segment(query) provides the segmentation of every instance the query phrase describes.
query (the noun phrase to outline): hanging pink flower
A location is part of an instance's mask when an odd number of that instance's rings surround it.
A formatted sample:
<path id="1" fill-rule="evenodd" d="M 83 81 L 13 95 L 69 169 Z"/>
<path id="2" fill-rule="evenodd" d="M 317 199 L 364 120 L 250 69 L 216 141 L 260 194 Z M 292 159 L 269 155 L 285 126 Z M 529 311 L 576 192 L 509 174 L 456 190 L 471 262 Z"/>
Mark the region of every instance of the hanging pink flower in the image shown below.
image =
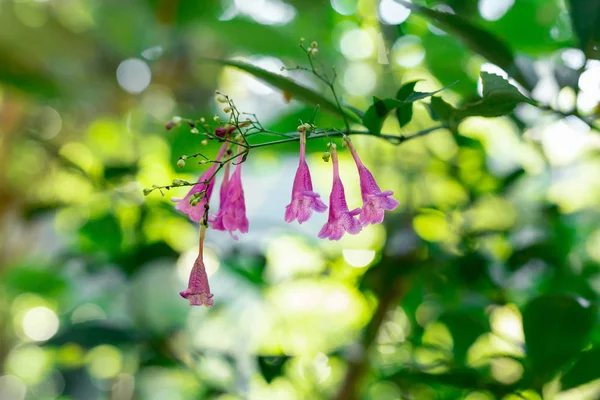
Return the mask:
<path id="1" fill-rule="evenodd" d="M 218 164 L 213 162 L 213 165 L 203 174 L 199 177 L 198 182 L 204 182 L 193 186 L 186 196 L 182 199 L 173 199 L 177 204 L 175 208 L 187 214 L 192 221 L 199 222 L 203 217 L 205 210 L 205 205 L 210 199 L 214 186 L 214 175 Z M 203 198 L 195 205 L 190 204 L 190 197 L 194 194 L 205 191 Z M 224 142 L 220 149 L 216 159 L 217 162 L 222 158 L 229 144 L 228 142 Z M 210 180 L 209 183 L 205 181 Z"/>
<path id="2" fill-rule="evenodd" d="M 339 169 L 337 153 L 335 144 L 331 144 L 331 154 L 333 166 L 333 179 L 332 190 L 330 195 L 329 214 L 328 222 L 323 227 L 317 236 L 322 239 L 327 238 L 331 240 L 340 240 L 346 231 L 351 234 L 358 234 L 362 228 L 360 222 L 354 217 L 361 212 L 360 207 L 349 212 L 347 204 L 343 185 L 339 173 Z"/>
<path id="3" fill-rule="evenodd" d="M 230 163 L 228 162 L 225 166 L 224 170 L 224 174 L 220 190 L 220 207 L 219 211 L 215 214 L 209 216 L 209 221 L 212 228 L 214 229 L 223 231 L 226 230 L 223 224 L 223 212 L 227 197 L 227 192 L 229 184 L 230 179 L 229 175 L 230 169 Z"/>
<path id="4" fill-rule="evenodd" d="M 181 296 L 189 301 L 190 305 L 195 306 L 203 305 L 207 307 L 214 306 L 213 295 L 210 291 L 208 279 L 203 259 L 203 247 L 206 230 L 206 226 L 201 224 L 200 228 L 199 251 L 198 256 L 190 273 L 188 288 L 180 293 Z"/>
<path id="5" fill-rule="evenodd" d="M 249 224 L 246 213 L 245 199 L 241 176 L 241 169 L 242 165 L 240 156 L 234 172 L 230 179 L 224 180 L 223 184 L 226 189 L 221 188 L 221 202 L 219 212 L 211 218 L 211 225 L 213 229 L 229 231 L 236 240 L 238 238 L 232 234 L 237 230 L 241 233 L 247 233 L 249 228 Z M 228 169 L 226 173 L 228 177 Z"/>
<path id="6" fill-rule="evenodd" d="M 310 172 L 305 158 L 306 136 L 306 132 L 300 132 L 300 158 L 293 185 L 291 203 L 286 206 L 285 217 L 285 221 L 290 223 L 297 219 L 300 224 L 308 220 L 312 214 L 312 210 L 319 212 L 324 212 L 328 207 L 320 200 L 320 195 L 313 191 L 313 189 Z"/>
<path id="7" fill-rule="evenodd" d="M 358 169 L 363 205 L 359 219 L 362 226 L 366 226 L 372 224 L 381 223 L 385 217 L 383 212 L 393 210 L 399 205 L 398 201 L 391 197 L 394 192 L 389 190 L 382 192 L 370 171 L 364 165 L 361 161 L 350 139 L 346 136 L 345 140 L 354 159 Z"/>

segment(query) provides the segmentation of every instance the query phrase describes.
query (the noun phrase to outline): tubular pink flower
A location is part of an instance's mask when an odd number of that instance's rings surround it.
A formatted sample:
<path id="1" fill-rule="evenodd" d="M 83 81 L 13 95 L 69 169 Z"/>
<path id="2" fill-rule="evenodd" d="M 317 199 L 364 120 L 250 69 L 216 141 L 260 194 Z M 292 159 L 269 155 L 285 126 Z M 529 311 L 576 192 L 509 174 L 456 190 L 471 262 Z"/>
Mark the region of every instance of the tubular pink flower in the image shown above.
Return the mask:
<path id="1" fill-rule="evenodd" d="M 361 212 L 360 207 L 349 212 L 347 204 L 343 185 L 339 175 L 339 169 L 337 153 L 334 143 L 331 147 L 331 154 L 333 166 L 333 179 L 332 190 L 330 195 L 329 214 L 328 222 L 323 227 L 317 236 L 322 239 L 327 238 L 331 240 L 340 240 L 346 231 L 351 234 L 358 234 L 362 228 L 360 222 L 354 217 Z"/>
<path id="2" fill-rule="evenodd" d="M 230 176 L 229 178 L 230 163 L 228 162 L 225 166 L 223 179 L 220 190 L 220 207 L 219 211 L 215 214 L 209 216 L 209 220 L 210 224 L 213 229 L 222 231 L 226 230 L 223 224 L 223 215 L 224 205 L 226 204 L 228 185 L 229 187 Z"/>
<path id="3" fill-rule="evenodd" d="M 219 212 L 211 218 L 211 225 L 213 229 L 229 231 L 232 235 L 234 239 L 238 238 L 232 234 L 237 230 L 241 233 L 247 233 L 249 228 L 249 224 L 246 213 L 245 199 L 241 176 L 241 156 L 240 156 L 235 170 L 230 179 L 224 180 L 223 184 L 226 189 L 221 188 L 221 202 Z M 225 174 L 229 175 L 227 169 Z"/>
<path id="4" fill-rule="evenodd" d="M 187 214 L 192 221 L 199 222 L 203 217 L 205 210 L 205 205 L 210 199 L 214 186 L 214 179 L 212 179 L 217 167 L 217 163 L 213 163 L 211 167 L 203 174 L 199 177 L 198 182 L 205 182 L 194 185 L 187 195 L 182 199 L 172 199 L 177 202 L 175 208 Z M 190 196 L 203 191 L 205 191 L 204 197 L 194 206 L 190 204 Z M 216 159 L 218 161 L 222 158 L 229 144 L 228 142 L 224 142 L 220 149 Z M 209 183 L 205 181 L 210 180 Z"/>
<path id="5" fill-rule="evenodd" d="M 313 191 L 313 189 L 310 172 L 305 158 L 306 136 L 306 132 L 300 132 L 300 159 L 293 185 L 291 203 L 286 206 L 285 217 L 285 221 L 290 223 L 297 219 L 300 224 L 308 220 L 312 214 L 312 210 L 319 212 L 323 212 L 328 208 L 320 199 L 320 195 Z"/>
<path id="6" fill-rule="evenodd" d="M 359 219 L 362 226 L 366 226 L 372 224 L 381 223 L 384 218 L 384 211 L 389 211 L 393 210 L 399 205 L 398 201 L 391 197 L 394 192 L 389 190 L 382 192 L 370 171 L 364 165 L 361 161 L 350 139 L 347 136 L 345 139 L 349 149 L 355 161 L 358 171 L 360 180 L 361 194 L 363 201 L 363 205 Z"/>
<path id="7" fill-rule="evenodd" d="M 189 301 L 190 305 L 195 306 L 203 305 L 207 307 L 214 306 L 213 295 L 210 291 L 208 279 L 203 259 L 203 244 L 206 231 L 206 225 L 201 224 L 200 228 L 199 251 L 198 256 L 191 271 L 188 284 L 188 288 L 180 293 L 181 296 Z"/>

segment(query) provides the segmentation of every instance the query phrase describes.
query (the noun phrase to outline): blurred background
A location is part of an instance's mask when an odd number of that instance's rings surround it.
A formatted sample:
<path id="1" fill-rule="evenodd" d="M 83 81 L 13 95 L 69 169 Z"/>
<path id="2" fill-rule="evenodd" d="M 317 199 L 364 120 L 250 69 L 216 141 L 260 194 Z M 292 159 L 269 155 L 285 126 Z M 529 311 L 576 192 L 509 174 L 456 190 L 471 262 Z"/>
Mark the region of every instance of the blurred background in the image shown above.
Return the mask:
<path id="1" fill-rule="evenodd" d="M 200 399 L 600 399 L 600 334 L 596 304 L 600 293 L 600 135 L 590 127 L 600 101 L 600 68 L 593 24 L 578 24 L 578 17 L 600 21 L 598 1 L 530 0 L 453 0 L 412 2 L 455 14 L 501 38 L 513 52 L 529 86 L 528 94 L 546 108 L 522 104 L 509 117 L 465 119 L 455 131 L 441 130 L 398 146 L 374 138 L 357 136 L 354 143 L 383 190 L 393 190 L 401 206 L 386 215 L 385 223 L 332 243 L 315 237 L 328 216 L 318 213 L 304 225 L 283 223 L 297 163 L 297 143 L 253 150 L 243 168 L 250 232 L 234 242 L 227 233 L 208 231 L 205 255 L 215 308 L 192 308 L 180 297 L 197 251 L 197 226 L 174 210 L 170 197 L 184 197 L 186 188 L 143 197 L 142 188 L 171 183 L 174 178 L 193 180 L 205 169 L 191 161 L 181 170 L 175 166 L 178 156 L 203 150 L 214 155 L 218 144 L 203 145 L 187 126 L 164 130 L 173 115 L 196 119 L 222 113 L 214 96 L 215 89 L 232 96 L 241 110 L 254 113 L 267 128 L 287 133 L 312 116 L 313 105 L 304 104 L 243 72 L 200 60 L 204 57 L 243 60 L 275 72 L 307 61 L 298 47 L 300 37 L 318 41 L 322 65 L 338 69 L 338 91 L 346 104 L 365 110 L 373 95 L 393 97 L 402 83 L 420 79 L 416 89 L 429 92 L 459 81 L 440 95 L 453 105 L 478 99 L 480 70 L 507 75 L 469 42 L 392 0 L 1 0 L 0 11 L 0 400 L 48 399 L 175 400 Z M 320 160 L 327 142 L 315 140 L 309 144 L 309 161 L 316 190 L 327 200 L 331 183 L 331 165 Z M 383 133 L 407 135 L 434 125 L 425 104 L 418 103 L 411 123 L 401 129 L 393 117 L 384 122 Z M 361 205 L 358 175 L 346 149 L 339 156 L 350 209 Z M 281 72 L 306 86 L 325 92 L 309 74 Z M 319 112 L 318 127 L 344 126 L 337 117 Z"/>

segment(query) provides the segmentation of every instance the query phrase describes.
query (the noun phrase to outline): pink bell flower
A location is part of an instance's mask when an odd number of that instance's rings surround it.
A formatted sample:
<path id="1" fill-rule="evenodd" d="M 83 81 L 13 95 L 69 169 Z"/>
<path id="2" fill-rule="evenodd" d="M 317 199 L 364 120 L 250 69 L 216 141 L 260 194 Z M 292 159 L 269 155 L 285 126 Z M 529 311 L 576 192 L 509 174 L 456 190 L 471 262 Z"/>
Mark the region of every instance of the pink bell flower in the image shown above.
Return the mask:
<path id="1" fill-rule="evenodd" d="M 219 211 L 214 215 L 210 217 L 211 227 L 217 230 L 229 231 L 234 239 L 238 238 L 232 233 L 237 230 L 241 233 L 247 233 L 249 228 L 249 222 L 246 215 L 246 210 L 245 199 L 241 176 L 241 170 L 242 164 L 240 155 L 235 171 L 229 180 L 229 166 L 226 165 L 225 177 L 221 188 L 220 197 L 221 202 Z"/>
<path id="2" fill-rule="evenodd" d="M 306 132 L 300 132 L 300 158 L 293 185 L 291 203 L 286 206 L 285 217 L 285 221 L 290 223 L 297 219 L 300 224 L 306 221 L 310 218 L 312 211 L 323 212 L 328 208 L 320 199 L 320 195 L 313 191 L 313 189 L 310 172 L 305 158 L 306 136 Z"/>
<path id="3" fill-rule="evenodd" d="M 329 214 L 328 220 L 317 236 L 322 239 L 327 238 L 330 240 L 340 240 L 346 231 L 350 234 L 356 234 L 360 232 L 362 228 L 361 223 L 354 217 L 361 212 L 360 208 L 349 211 L 347 204 L 343 185 L 339 173 L 339 169 L 337 153 L 335 144 L 331 144 L 331 154 L 333 166 L 333 179 L 332 190 L 330 195 Z"/>
<path id="4" fill-rule="evenodd" d="M 364 165 L 361 161 L 350 139 L 346 136 L 345 140 L 357 166 L 360 180 L 361 193 L 363 204 L 359 219 L 362 226 L 366 226 L 372 224 L 381 223 L 384 218 L 384 212 L 393 210 L 399 205 L 398 201 L 391 197 L 394 192 L 389 190 L 382 192 L 370 171 Z"/>
<path id="5" fill-rule="evenodd" d="M 200 228 L 199 253 L 191 270 L 188 284 L 188 288 L 180 293 L 181 296 L 189 301 L 190 305 L 195 306 L 203 305 L 207 307 L 214 306 L 213 295 L 211 292 L 205 267 L 203 260 L 203 244 L 206 231 L 206 225 L 201 224 Z"/>
<path id="6" fill-rule="evenodd" d="M 206 203 L 210 200 L 214 186 L 214 175 L 218 165 L 217 163 L 213 163 L 211 167 L 203 174 L 202 174 L 198 180 L 199 183 L 193 186 L 184 199 L 173 199 L 177 204 L 175 208 L 187 214 L 192 221 L 199 222 L 204 217 Z M 190 205 L 190 197 L 195 194 L 204 191 L 205 193 L 201 200 L 195 205 Z M 215 161 L 220 161 L 226 151 L 229 144 L 228 142 L 224 142 L 220 149 Z"/>

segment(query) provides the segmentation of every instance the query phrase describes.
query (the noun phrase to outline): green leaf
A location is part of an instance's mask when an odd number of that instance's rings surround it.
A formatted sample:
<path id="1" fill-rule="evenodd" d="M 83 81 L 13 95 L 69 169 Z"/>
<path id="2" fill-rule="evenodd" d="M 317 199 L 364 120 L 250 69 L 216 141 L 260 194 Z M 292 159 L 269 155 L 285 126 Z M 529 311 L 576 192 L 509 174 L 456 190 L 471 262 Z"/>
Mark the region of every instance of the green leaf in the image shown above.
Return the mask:
<path id="1" fill-rule="evenodd" d="M 569 362 L 585 347 L 596 320 L 597 306 L 583 304 L 571 295 L 544 295 L 534 299 L 527 304 L 523 311 L 523 326 L 525 337 L 527 358 L 536 377 L 548 381 L 562 367 Z"/>
<path id="2" fill-rule="evenodd" d="M 453 339 L 453 351 L 456 362 L 460 364 L 466 364 L 468 350 L 480 335 L 490 331 L 489 325 L 489 321 L 485 316 L 484 310 L 457 310 L 459 311 L 447 312 L 440 316 L 439 321 L 443 323 L 448 327 Z"/>
<path id="3" fill-rule="evenodd" d="M 114 326 L 104 322 L 94 321 L 72 324 L 45 343 L 51 346 L 60 346 L 69 343 L 75 343 L 88 349 L 103 344 L 121 345 L 128 344 L 138 343 L 140 338 L 137 332 L 127 328 Z"/>
<path id="4" fill-rule="evenodd" d="M 514 86 L 505 79 L 500 76 L 482 71 L 481 75 L 483 86 L 483 94 L 482 99 L 474 103 L 466 105 L 457 109 L 438 97 L 433 97 L 430 106 L 430 110 L 433 119 L 440 119 L 444 121 L 451 121 L 455 122 L 468 117 L 475 116 L 479 116 L 491 118 L 506 115 L 513 111 L 518 104 L 525 102 L 531 104 L 536 104 L 525 96 Z"/>
<path id="5" fill-rule="evenodd" d="M 257 359 L 259 369 L 262 375 L 267 383 L 271 383 L 274 379 L 282 375 L 284 364 L 291 358 L 288 356 L 270 356 L 266 357 L 262 356 L 258 356 Z"/>
<path id="6" fill-rule="evenodd" d="M 575 363 L 561 379 L 562 384 L 560 389 L 567 390 L 579 386 L 600 378 L 600 348 L 597 347 L 582 353 L 578 360 Z"/>
<path id="7" fill-rule="evenodd" d="M 342 107 L 342 111 L 338 108 L 336 104 L 322 95 L 306 87 L 301 85 L 290 79 L 281 75 L 268 71 L 248 63 L 232 60 L 228 60 L 208 59 L 204 58 L 201 60 L 213 62 L 232 67 L 242 70 L 271 85 L 281 90 L 289 93 L 296 99 L 311 105 L 320 105 L 320 107 L 330 112 L 354 122 L 361 122 L 359 117 L 352 112 L 347 108 Z"/>
<path id="8" fill-rule="evenodd" d="M 506 71 L 520 82 L 522 81 L 519 74 L 512 51 L 505 42 L 490 32 L 475 25 L 463 18 L 457 15 L 434 10 L 411 3 L 404 0 L 395 0 L 395 1 L 435 22 L 441 27 L 458 37 L 473 51 L 481 55 Z"/>
<path id="9" fill-rule="evenodd" d="M 518 104 L 524 102 L 534 104 L 534 102 L 525 96 L 514 86 L 505 79 L 500 76 L 482 71 L 481 75 L 483 86 L 483 93 L 482 100 L 461 109 L 459 113 L 461 117 L 473 116 L 496 117 L 502 116 L 508 114 L 513 111 Z"/>
<path id="10" fill-rule="evenodd" d="M 380 135 L 382 126 L 387 116 L 392 110 L 405 104 L 405 103 L 395 99 L 382 99 L 375 97 L 373 99 L 373 104 L 366 110 L 362 123 L 369 131 L 372 135 Z"/>
<path id="11" fill-rule="evenodd" d="M 396 114 L 400 127 L 404 127 L 411 121 L 413 114 L 413 104 L 411 103 L 403 106 L 398 107 L 396 110 Z M 408 97 L 414 93 L 414 89 L 419 80 L 415 80 L 417 81 L 412 81 L 405 84 L 399 89 L 395 99 L 402 101 L 405 101 Z"/>
<path id="12" fill-rule="evenodd" d="M 19 293 L 31 292 L 46 296 L 57 296 L 64 292 L 67 286 L 67 282 L 61 277 L 59 272 L 48 269 L 35 268 L 31 267 L 22 267 L 18 266 L 8 270 L 8 272 L 3 276 L 4 283 L 9 290 Z"/>
<path id="13" fill-rule="evenodd" d="M 600 0 L 569 0 L 570 6 L 570 14 L 574 30 L 579 40 L 579 46 L 589 58 L 597 58 L 600 54 L 598 47 L 600 44 Z"/>
<path id="14" fill-rule="evenodd" d="M 410 82 L 401 87 L 397 95 L 397 99 L 381 99 L 374 96 L 373 103 L 367 110 L 364 115 L 362 123 L 373 135 L 379 135 L 384 122 L 390 112 L 396 109 L 401 109 L 400 113 L 406 112 L 407 107 L 410 107 L 410 113 L 412 118 L 412 103 L 432 96 L 452 86 L 455 82 L 434 92 L 415 92 L 414 87 L 418 81 Z M 399 116 L 399 123 L 401 119 L 407 124 L 406 119 L 408 115 L 405 117 Z"/>

